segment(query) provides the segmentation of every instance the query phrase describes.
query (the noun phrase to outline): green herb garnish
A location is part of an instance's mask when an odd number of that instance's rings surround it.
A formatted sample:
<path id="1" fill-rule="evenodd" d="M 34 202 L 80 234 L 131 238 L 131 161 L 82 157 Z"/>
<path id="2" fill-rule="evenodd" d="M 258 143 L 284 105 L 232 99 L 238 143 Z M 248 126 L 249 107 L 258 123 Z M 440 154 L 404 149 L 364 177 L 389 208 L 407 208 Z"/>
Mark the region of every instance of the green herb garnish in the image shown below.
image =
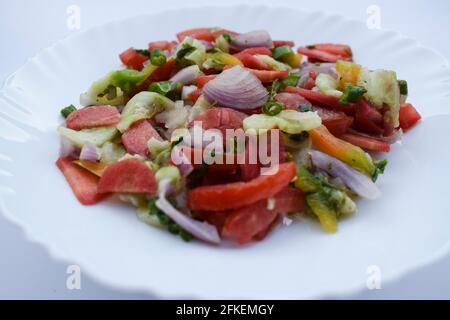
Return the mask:
<path id="1" fill-rule="evenodd" d="M 62 109 L 61 108 L 61 113 L 64 118 L 66 118 L 70 115 L 69 114 L 77 110 L 75 106 L 71 104 L 72 105 L 67 106 Z"/>
<path id="2" fill-rule="evenodd" d="M 379 174 L 383 174 L 386 167 L 388 163 L 388 160 L 386 159 L 373 163 L 375 164 L 375 170 L 373 175 L 372 176 L 372 180 L 375 182 L 377 179 Z"/>
<path id="3" fill-rule="evenodd" d="M 402 95 L 408 95 L 408 84 L 406 80 L 398 80 L 398 82 L 401 96 Z"/>
<path id="4" fill-rule="evenodd" d="M 350 103 L 354 103 L 358 101 L 360 97 L 364 95 L 367 91 L 366 89 L 360 86 L 356 86 L 348 85 L 345 88 L 343 95 L 340 97 L 339 102 L 343 105 L 347 105 Z"/>

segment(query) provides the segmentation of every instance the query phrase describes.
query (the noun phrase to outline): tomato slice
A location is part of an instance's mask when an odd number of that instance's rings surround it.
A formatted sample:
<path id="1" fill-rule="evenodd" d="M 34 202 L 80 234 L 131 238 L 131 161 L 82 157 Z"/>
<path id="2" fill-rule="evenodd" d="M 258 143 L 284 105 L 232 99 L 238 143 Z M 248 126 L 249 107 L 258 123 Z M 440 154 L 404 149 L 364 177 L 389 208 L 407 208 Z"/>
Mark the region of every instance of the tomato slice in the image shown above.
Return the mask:
<path id="1" fill-rule="evenodd" d="M 338 60 L 347 60 L 345 61 L 351 60 L 351 57 L 343 56 L 338 55 L 324 51 L 323 51 L 316 49 L 310 49 L 303 47 L 299 47 L 297 51 L 297 52 L 306 56 L 314 61 L 327 62 L 335 63 Z"/>
<path id="2" fill-rule="evenodd" d="M 244 244 L 249 242 L 256 237 L 268 229 L 276 219 L 279 214 L 291 212 L 300 212 L 304 210 L 306 205 L 305 196 L 300 190 L 287 187 L 272 197 L 271 200 L 265 199 L 244 207 L 232 211 L 225 221 L 222 233 L 226 236 L 235 240 L 240 244 Z M 268 201 L 273 201 L 273 208 L 269 208 L 270 202 Z"/>
<path id="3" fill-rule="evenodd" d="M 57 166 L 63 174 L 70 186 L 73 192 L 80 203 L 84 205 L 91 205 L 96 203 L 102 200 L 106 195 L 98 193 L 98 186 L 99 178 L 92 173 L 74 163 L 69 158 L 61 157 L 56 162 Z"/>
<path id="4" fill-rule="evenodd" d="M 349 104 L 351 105 L 345 106 L 341 105 L 338 97 L 329 96 L 317 91 L 308 90 L 303 88 L 295 87 L 287 87 L 284 91 L 286 92 L 298 94 L 302 96 L 312 103 L 317 104 L 321 106 L 329 107 L 338 111 L 346 112 L 344 113 L 348 114 L 352 114 L 354 112 L 355 108 L 354 104 Z"/>
<path id="5" fill-rule="evenodd" d="M 344 57 L 352 57 L 352 50 L 350 46 L 343 44 L 322 43 L 318 44 L 314 44 L 314 48 L 318 50 L 327 52 L 331 54 L 333 54 Z"/>
<path id="6" fill-rule="evenodd" d="M 99 181 L 98 190 L 101 193 L 138 193 L 147 194 L 151 196 L 155 195 L 157 190 L 157 183 L 154 174 L 144 162 L 137 159 L 129 159 L 123 160 L 109 166 L 103 173 Z"/>
<path id="7" fill-rule="evenodd" d="M 350 133 L 346 133 L 339 136 L 339 138 L 352 144 L 360 147 L 366 150 L 380 152 L 390 152 L 390 144 L 384 141 L 374 138 L 363 135 L 356 134 Z"/>
<path id="8" fill-rule="evenodd" d="M 237 182 L 228 184 L 195 188 L 188 193 L 188 205 L 192 210 L 219 211 L 242 207 L 270 197 L 277 193 L 287 186 L 296 175 L 296 165 L 292 162 L 287 162 L 279 165 L 277 172 L 271 175 L 262 175 L 248 182 Z"/>
<path id="9" fill-rule="evenodd" d="M 368 104 L 365 99 L 361 99 L 356 105 L 356 111 L 354 124 L 354 128 L 362 132 L 370 134 L 379 135 L 383 134 L 384 130 L 383 125 L 383 117 L 381 113 L 373 107 Z"/>
<path id="10" fill-rule="evenodd" d="M 218 76 L 214 75 L 202 75 L 204 76 L 199 76 L 196 80 L 197 87 L 199 88 L 203 88 L 206 84 L 207 83 L 212 80 L 216 78 Z"/>
<path id="11" fill-rule="evenodd" d="M 233 55 L 239 59 L 244 55 L 248 54 L 253 55 L 257 55 L 255 54 L 261 55 L 265 55 L 272 56 L 272 51 L 269 49 L 265 47 L 255 47 L 251 48 L 248 48 L 243 50 L 238 53 L 237 53 Z"/>
<path id="12" fill-rule="evenodd" d="M 143 63 L 148 60 L 147 56 L 141 54 L 134 49 L 130 48 L 125 51 L 119 55 L 120 58 L 123 64 L 130 68 L 141 71 L 143 68 Z"/>
<path id="13" fill-rule="evenodd" d="M 214 41 L 215 39 L 211 28 L 195 28 L 191 29 L 185 30 L 176 34 L 177 38 L 180 42 L 184 40 L 187 37 L 191 37 L 200 40 L 210 41 Z"/>
<path id="14" fill-rule="evenodd" d="M 295 46 L 295 43 L 292 41 L 282 40 L 275 40 L 274 39 L 273 44 L 275 48 L 277 47 L 286 46 L 284 45 L 288 46 L 293 47 Z"/>
<path id="15" fill-rule="evenodd" d="M 153 138 L 161 140 L 159 133 L 155 130 L 148 120 L 144 119 L 134 123 L 127 131 L 123 133 L 121 140 L 126 149 L 128 153 L 133 154 L 138 154 L 146 157 L 149 152 L 147 141 Z"/>
<path id="16" fill-rule="evenodd" d="M 286 109 L 294 110 L 298 111 L 300 106 L 306 106 L 311 107 L 312 105 L 310 102 L 300 95 L 292 93 L 284 92 L 280 92 L 282 93 L 278 93 L 275 97 L 275 100 L 283 103 Z"/>
<path id="17" fill-rule="evenodd" d="M 289 76 L 289 71 L 285 70 L 283 71 L 261 70 L 251 69 L 247 69 L 250 71 L 262 82 L 264 83 L 268 83 L 272 82 L 277 79 L 283 79 Z"/>
<path id="18" fill-rule="evenodd" d="M 175 41 L 156 41 L 154 42 L 150 42 L 148 46 L 148 50 L 151 51 L 154 49 L 158 48 L 165 51 L 171 52 L 173 48 L 177 45 L 177 42 Z"/>
<path id="19" fill-rule="evenodd" d="M 230 108 L 216 107 L 207 110 L 196 116 L 193 121 L 189 125 L 190 127 L 194 125 L 194 122 L 201 122 L 203 130 L 212 129 L 220 129 L 224 134 L 226 129 L 235 129 L 242 128 L 243 124 L 243 120 L 248 116 L 243 113 Z"/>
<path id="20" fill-rule="evenodd" d="M 271 67 L 267 64 L 259 59 L 253 55 L 249 54 L 241 54 L 238 59 L 242 62 L 245 67 L 253 69 L 264 70 L 271 70 Z"/>
<path id="21" fill-rule="evenodd" d="M 404 103 L 406 104 L 401 105 L 399 112 L 399 117 L 400 127 L 405 131 L 409 129 L 415 125 L 421 118 L 421 116 L 417 111 L 412 104 L 408 103 Z"/>
<path id="22" fill-rule="evenodd" d="M 338 136 L 346 132 L 353 122 L 353 118 L 345 114 L 345 113 L 329 109 L 315 106 L 314 109 L 322 119 L 322 122 L 332 134 Z"/>
<path id="23" fill-rule="evenodd" d="M 112 126 L 117 124 L 120 120 L 120 114 L 116 107 L 108 106 L 90 106 L 70 113 L 66 120 L 66 127 L 75 130 L 79 130 L 87 128 L 91 128 L 103 126 Z"/>

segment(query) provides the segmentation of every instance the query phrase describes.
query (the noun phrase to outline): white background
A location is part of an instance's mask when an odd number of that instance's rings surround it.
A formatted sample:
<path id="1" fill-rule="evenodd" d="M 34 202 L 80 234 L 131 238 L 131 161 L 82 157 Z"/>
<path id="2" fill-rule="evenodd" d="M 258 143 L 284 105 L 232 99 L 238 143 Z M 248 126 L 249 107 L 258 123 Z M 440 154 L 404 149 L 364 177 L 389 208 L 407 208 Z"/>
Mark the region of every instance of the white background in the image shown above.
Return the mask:
<path id="1" fill-rule="evenodd" d="M 73 4 L 81 7 L 81 30 L 113 20 L 188 4 L 193 5 L 212 4 L 216 1 L 132 0 L 123 1 L 103 0 L 39 0 L 18 0 L 12 1 L 0 0 L 0 82 L 41 50 L 55 42 L 76 32 L 67 28 L 67 8 Z M 124 292 L 113 290 L 82 273 L 82 290 L 66 290 L 66 268 L 71 262 L 58 261 L 48 255 L 44 247 L 29 242 L 19 227 L 11 224 L 0 214 L 0 298 L 45 299 L 147 299 L 156 297 L 138 292 Z M 313 10 L 324 10 L 360 20 L 366 21 L 368 15 L 366 10 L 371 5 L 378 5 L 381 10 L 381 23 L 383 28 L 396 30 L 406 35 L 417 39 L 423 44 L 439 51 L 448 59 L 450 55 L 450 44 L 448 40 L 450 0 L 425 0 L 421 1 L 385 0 L 334 1 L 330 0 L 312 1 L 299 1 L 277 0 L 277 6 L 290 6 Z M 365 290 L 353 296 L 335 297 L 331 298 L 373 299 L 450 298 L 450 256 L 435 264 L 405 277 L 394 283 L 382 285 L 382 290 Z M 216 3 L 229 5 L 245 1 L 227 0 Z M 275 3 L 275 1 L 253 1 L 247 0 L 246 3 Z"/>

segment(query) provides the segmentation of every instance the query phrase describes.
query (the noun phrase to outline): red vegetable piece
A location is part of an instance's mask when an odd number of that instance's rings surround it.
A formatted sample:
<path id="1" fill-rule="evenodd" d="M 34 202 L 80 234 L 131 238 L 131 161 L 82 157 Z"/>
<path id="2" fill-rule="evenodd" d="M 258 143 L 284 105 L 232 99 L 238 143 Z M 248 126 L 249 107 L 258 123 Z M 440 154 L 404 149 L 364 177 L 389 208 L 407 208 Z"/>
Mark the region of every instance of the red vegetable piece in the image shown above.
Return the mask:
<path id="1" fill-rule="evenodd" d="M 350 133 L 346 133 L 339 136 L 339 138 L 359 147 L 360 147 L 366 150 L 380 152 L 390 152 L 390 144 L 384 141 L 374 138 L 363 135 L 356 134 Z"/>
<path id="2" fill-rule="evenodd" d="M 405 131 L 413 127 L 421 118 L 421 116 L 413 106 L 413 105 L 409 103 L 406 103 L 400 106 L 399 117 L 400 127 Z"/>
<path id="3" fill-rule="evenodd" d="M 345 113 L 329 109 L 315 106 L 314 109 L 322 119 L 322 122 L 332 134 L 338 136 L 346 132 L 353 122 L 353 118 L 345 114 Z"/>
<path id="4" fill-rule="evenodd" d="M 84 205 L 91 205 L 96 203 L 102 200 L 105 196 L 105 194 L 100 194 L 98 191 L 98 185 L 99 179 L 97 176 L 83 168 L 73 163 L 70 158 L 60 157 L 56 162 L 57 166 L 63 174 L 70 186 L 73 192 L 80 203 Z"/>
<path id="5" fill-rule="evenodd" d="M 108 167 L 101 176 L 98 187 L 98 191 L 101 193 L 137 193 L 146 194 L 152 196 L 156 194 L 157 188 L 157 183 L 154 174 L 150 169 L 143 161 L 136 159 L 126 159 L 113 164 Z"/>
<path id="6" fill-rule="evenodd" d="M 143 68 L 143 63 L 148 60 L 147 56 L 141 54 L 134 49 L 130 48 L 125 51 L 119 55 L 120 58 L 123 64 L 130 68 L 141 71 Z"/>
<path id="7" fill-rule="evenodd" d="M 74 130 L 78 130 L 103 126 L 112 126 L 117 124 L 120 120 L 120 114 L 116 107 L 108 106 L 90 106 L 70 113 L 66 120 L 66 127 Z"/>
<path id="8" fill-rule="evenodd" d="M 144 119 L 134 123 L 127 131 L 123 133 L 122 137 L 122 141 L 128 153 L 133 154 L 139 154 L 145 156 L 149 153 L 147 143 L 150 138 L 161 140 L 159 133 L 154 129 L 150 122 Z"/>
<path id="9" fill-rule="evenodd" d="M 277 47 L 286 46 L 284 45 L 288 46 L 293 47 L 295 46 L 295 43 L 292 41 L 282 40 L 275 40 L 274 39 L 273 44 L 275 48 Z"/>

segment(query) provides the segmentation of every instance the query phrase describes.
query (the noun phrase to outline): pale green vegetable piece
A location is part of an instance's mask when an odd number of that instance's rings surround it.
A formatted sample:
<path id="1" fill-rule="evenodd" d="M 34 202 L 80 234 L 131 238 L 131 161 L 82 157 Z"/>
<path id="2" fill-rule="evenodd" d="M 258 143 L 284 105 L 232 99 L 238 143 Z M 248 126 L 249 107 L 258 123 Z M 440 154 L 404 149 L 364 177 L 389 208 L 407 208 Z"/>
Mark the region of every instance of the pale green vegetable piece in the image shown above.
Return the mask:
<path id="1" fill-rule="evenodd" d="M 329 96 L 333 96 L 338 97 L 342 96 L 343 93 L 337 89 L 338 87 L 338 81 L 328 74 L 321 73 L 316 77 L 316 81 L 315 83 L 320 92 L 321 92 Z"/>
<path id="2" fill-rule="evenodd" d="M 208 102 L 204 97 L 202 94 L 197 100 L 193 107 L 190 110 L 188 120 L 190 122 L 194 120 L 196 116 L 209 109 L 213 107 L 213 105 Z"/>
<path id="3" fill-rule="evenodd" d="M 384 103 L 389 107 L 389 111 L 387 111 L 387 115 L 391 120 L 394 127 L 398 127 L 399 123 L 400 93 L 396 72 L 382 69 L 371 71 L 366 69 L 362 69 L 357 85 L 361 86 L 367 90 L 365 96 L 376 108 L 382 108 Z"/>
<path id="4" fill-rule="evenodd" d="M 166 179 L 170 179 L 168 180 L 178 189 L 180 186 L 181 179 L 181 175 L 179 169 L 175 166 L 174 166 L 168 165 L 170 166 L 166 166 L 162 167 L 156 172 L 155 177 L 158 183 L 158 184 L 162 181 Z"/>
<path id="5" fill-rule="evenodd" d="M 258 131 L 263 130 L 268 130 L 278 128 L 282 131 L 291 134 L 295 134 L 310 130 L 319 127 L 321 124 L 321 119 L 316 112 L 300 112 L 293 110 L 284 110 L 275 116 L 271 116 L 263 114 L 255 114 L 244 119 L 243 124 L 245 130 L 254 129 Z"/>
<path id="6" fill-rule="evenodd" d="M 126 154 L 126 151 L 120 144 L 111 142 L 105 142 L 101 148 L 100 152 L 101 156 L 100 161 L 107 164 L 111 164 L 116 162 Z"/>
<path id="7" fill-rule="evenodd" d="M 260 55 L 258 54 L 254 56 L 257 58 L 268 65 L 275 70 L 280 71 L 291 70 L 292 68 L 288 65 L 279 61 L 278 61 L 271 57 L 267 55 Z"/>
<path id="8" fill-rule="evenodd" d="M 184 59 L 188 60 L 201 67 L 206 58 L 206 49 L 204 45 L 199 41 L 190 37 L 186 37 L 180 44 L 176 53 L 175 52 L 175 56 L 177 56 L 178 51 L 183 49 L 186 46 L 190 46 L 195 47 L 195 50 L 184 56 Z"/>
<path id="9" fill-rule="evenodd" d="M 175 107 L 175 103 L 168 98 L 157 93 L 144 91 L 137 94 L 129 101 L 123 110 L 121 120 L 117 125 L 120 132 L 124 132 L 135 122 L 142 119 L 147 119 L 151 118 L 156 114 L 162 111 L 167 109 L 171 109 Z"/>
<path id="10" fill-rule="evenodd" d="M 77 147 L 81 148 L 87 143 L 92 143 L 98 147 L 100 147 L 105 143 L 114 139 L 118 132 L 116 128 L 112 127 L 101 127 L 89 129 L 84 129 L 77 131 L 64 127 L 58 127 L 58 133 L 62 136 L 66 138 L 73 143 Z"/>
<path id="11" fill-rule="evenodd" d="M 222 35 L 220 35 L 216 40 L 214 46 L 216 48 L 224 52 L 229 53 L 230 46 L 228 40 Z"/>
<path id="12" fill-rule="evenodd" d="M 165 140 L 159 140 L 152 137 L 148 141 L 148 148 L 153 159 L 157 157 L 160 153 L 168 150 L 171 148 L 171 144 L 169 141 Z"/>

